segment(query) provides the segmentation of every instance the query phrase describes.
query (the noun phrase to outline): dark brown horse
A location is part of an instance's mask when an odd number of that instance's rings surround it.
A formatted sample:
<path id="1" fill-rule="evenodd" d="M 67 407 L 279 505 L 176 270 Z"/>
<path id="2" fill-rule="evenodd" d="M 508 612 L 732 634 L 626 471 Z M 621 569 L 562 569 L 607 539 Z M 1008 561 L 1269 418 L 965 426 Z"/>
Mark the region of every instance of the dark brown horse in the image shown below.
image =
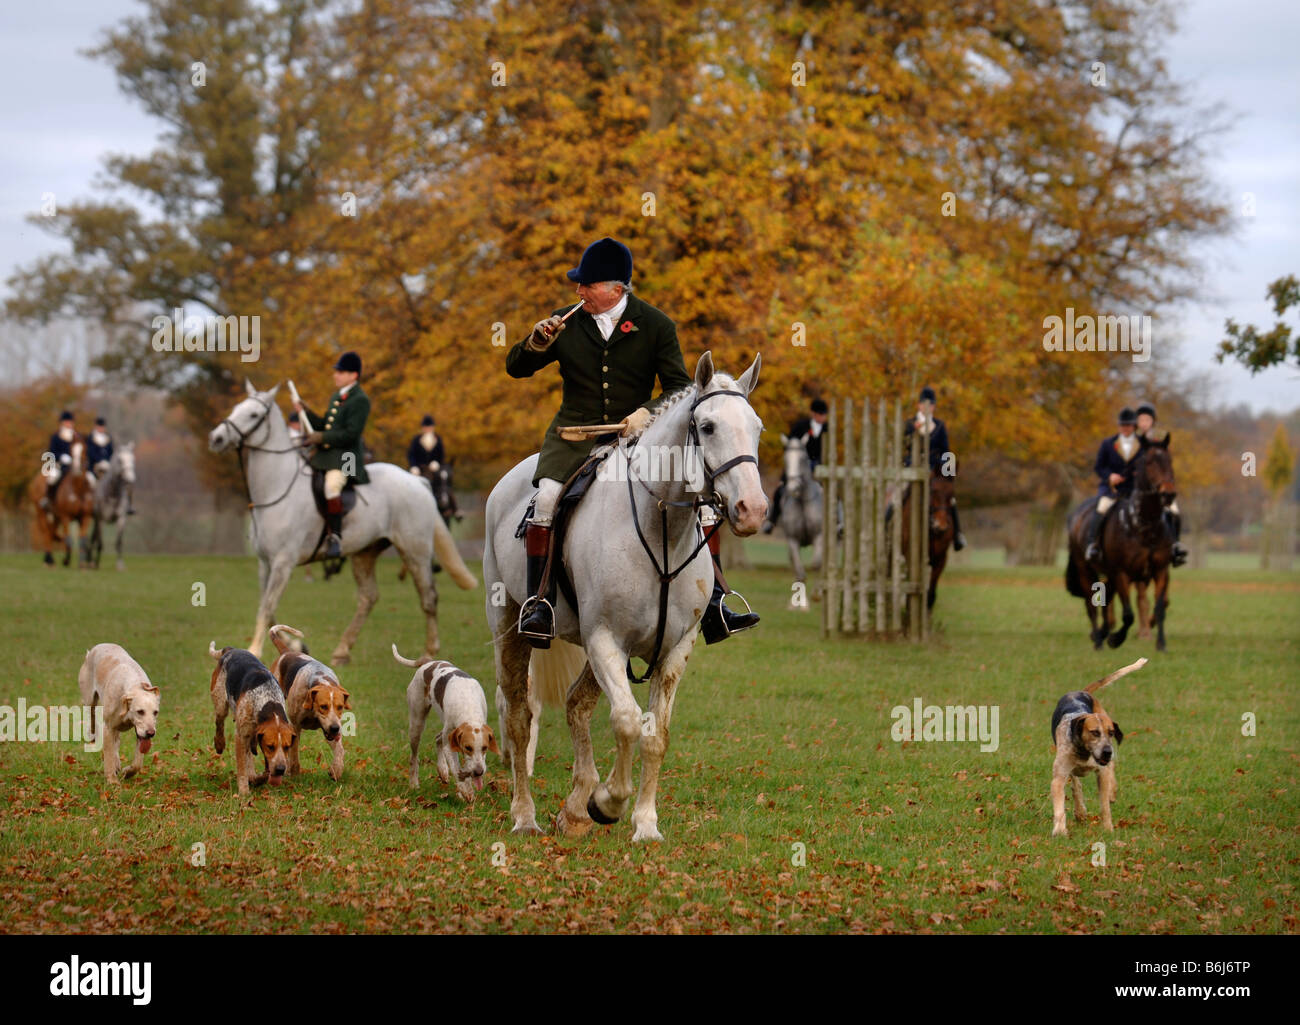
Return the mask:
<path id="1" fill-rule="evenodd" d="M 951 477 L 933 472 L 930 480 L 929 523 L 929 555 L 930 577 L 927 592 L 927 608 L 933 608 L 937 591 L 937 583 L 945 567 L 949 549 L 955 534 L 951 509 L 954 493 L 954 481 Z M 901 549 L 905 554 L 908 550 L 910 534 L 910 518 L 908 511 L 911 489 L 909 488 L 903 501 Z"/>
<path id="2" fill-rule="evenodd" d="M 61 543 L 65 549 L 64 566 L 69 566 L 71 559 L 71 524 L 78 524 L 79 566 L 84 567 L 90 565 L 89 541 L 94 515 L 94 488 L 81 464 L 84 453 L 84 444 L 78 439 L 73 448 L 73 464 L 64 472 L 55 492 L 53 518 L 39 505 L 47 490 L 47 480 L 43 473 L 37 475 L 28 487 L 28 497 L 35 515 L 32 531 L 33 542 L 38 549 L 44 549 L 44 561 L 47 566 L 54 566 L 53 549 Z"/>
<path id="3" fill-rule="evenodd" d="M 1100 571 L 1084 558 L 1087 524 L 1097 499 L 1091 499 L 1076 509 L 1068 520 L 1069 554 L 1066 570 L 1066 585 L 1069 593 L 1085 600 L 1094 647 L 1100 649 L 1104 640 L 1114 649 L 1123 643 L 1134 620 L 1129 591 L 1133 585 L 1154 584 L 1155 604 L 1152 620 L 1157 632 L 1157 650 L 1166 651 L 1164 620 L 1169 605 L 1168 588 L 1173 543 L 1164 523 L 1164 510 L 1177 496 L 1168 438 L 1155 442 L 1144 437 L 1135 463 L 1133 491 L 1110 509 L 1099 539 L 1102 552 Z M 1124 609 L 1121 628 L 1114 630 L 1114 599 L 1118 597 Z M 1099 626 L 1097 611 L 1103 609 Z"/>

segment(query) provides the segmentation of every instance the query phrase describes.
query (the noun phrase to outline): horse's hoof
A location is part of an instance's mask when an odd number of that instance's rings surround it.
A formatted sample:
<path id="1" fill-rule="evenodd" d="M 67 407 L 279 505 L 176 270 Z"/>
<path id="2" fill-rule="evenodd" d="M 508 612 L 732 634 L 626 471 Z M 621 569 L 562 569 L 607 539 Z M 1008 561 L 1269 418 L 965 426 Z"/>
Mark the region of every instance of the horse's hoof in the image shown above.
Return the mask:
<path id="1" fill-rule="evenodd" d="M 515 825 L 511 831 L 513 835 L 534 835 L 538 836 L 545 835 L 544 831 L 533 822 L 528 822 Z"/>
<path id="2" fill-rule="evenodd" d="M 1116 634 L 1111 636 L 1106 640 L 1110 648 L 1115 649 L 1122 645 L 1126 638 L 1124 634 Z"/>
<path id="3" fill-rule="evenodd" d="M 335 652 L 331 657 L 331 665 L 345 665 L 349 664 L 351 660 L 349 652 Z"/>
<path id="4" fill-rule="evenodd" d="M 594 795 L 589 799 L 587 806 L 587 810 L 590 817 L 594 822 L 603 825 L 613 825 L 618 821 L 617 818 L 611 818 L 604 814 L 597 804 Z"/>
<path id="5" fill-rule="evenodd" d="M 581 838 L 591 831 L 593 824 L 591 818 L 577 819 L 569 817 L 565 808 L 561 807 L 555 818 L 555 827 L 558 834 L 571 839 Z"/>
<path id="6" fill-rule="evenodd" d="M 639 826 L 632 838 L 632 843 L 663 842 L 664 839 L 661 833 L 655 828 L 643 829 Z"/>

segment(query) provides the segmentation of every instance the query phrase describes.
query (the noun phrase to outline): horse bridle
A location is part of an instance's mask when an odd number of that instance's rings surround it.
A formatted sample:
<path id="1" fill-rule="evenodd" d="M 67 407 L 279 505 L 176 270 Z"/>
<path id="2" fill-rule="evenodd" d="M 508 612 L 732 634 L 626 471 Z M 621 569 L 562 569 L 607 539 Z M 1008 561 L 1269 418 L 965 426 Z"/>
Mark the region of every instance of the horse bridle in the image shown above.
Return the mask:
<path id="1" fill-rule="evenodd" d="M 264 503 L 256 503 L 252 500 L 251 491 L 243 458 L 244 448 L 278 455 L 296 451 L 305 465 L 307 460 L 300 447 L 296 445 L 281 449 L 275 449 L 248 443 L 248 439 L 268 420 L 273 404 L 265 401 L 258 394 L 247 397 L 262 406 L 262 413 L 247 431 L 242 430 L 236 422 L 229 416 L 223 419 L 217 426 L 229 426 L 239 439 L 236 450 L 250 510 L 275 506 L 287 498 L 295 482 L 296 474 L 290 476 L 289 484 L 281 495 L 273 501 Z"/>
<path id="2" fill-rule="evenodd" d="M 650 495 L 655 498 L 660 512 L 663 560 L 661 564 L 651 548 L 640 525 L 629 458 L 627 480 L 633 522 L 639 540 L 659 575 L 660 587 L 655 646 L 644 673 L 639 677 L 629 675 L 633 683 L 644 682 L 654 671 L 658 663 L 666 629 L 669 588 L 672 582 L 696 557 L 721 527 L 723 516 L 721 498 L 713 485 L 717 477 L 738 465 L 758 462 L 756 456 L 747 454 L 734 457 L 715 470 L 710 468 L 704 456 L 694 412 L 703 401 L 716 396 L 733 396 L 747 399 L 747 393 L 731 390 L 719 390 L 700 395 L 692 402 L 687 432 L 688 441 L 696 447 L 707 481 L 708 497 L 697 496 L 689 501 L 669 501 L 655 496 L 644 481 L 639 481 Z M 713 508 L 720 516 L 708 532 L 700 531 L 702 536 L 690 554 L 676 569 L 669 572 L 668 529 L 668 511 L 670 506 L 697 509 L 705 506 Z"/>

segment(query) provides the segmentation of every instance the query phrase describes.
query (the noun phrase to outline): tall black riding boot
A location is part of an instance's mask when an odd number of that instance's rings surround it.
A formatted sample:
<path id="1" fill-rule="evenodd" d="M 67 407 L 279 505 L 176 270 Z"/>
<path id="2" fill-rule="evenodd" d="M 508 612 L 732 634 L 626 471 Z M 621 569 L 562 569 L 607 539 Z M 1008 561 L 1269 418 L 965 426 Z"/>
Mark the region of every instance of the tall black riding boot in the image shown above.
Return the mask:
<path id="1" fill-rule="evenodd" d="M 325 556 L 328 559 L 341 559 L 341 535 L 342 501 L 341 497 L 327 498 L 327 509 L 325 517 L 327 532 Z"/>
<path id="2" fill-rule="evenodd" d="M 1188 559 L 1189 551 L 1180 541 L 1181 529 L 1181 516 L 1165 508 L 1163 515 L 1164 521 L 1172 540 L 1172 566 L 1176 567 L 1184 565 Z"/>
<path id="3" fill-rule="evenodd" d="M 785 485 L 784 479 L 778 486 L 769 505 L 768 518 L 761 528 L 764 534 L 771 533 L 779 521 L 782 498 L 784 493 Z"/>
<path id="4" fill-rule="evenodd" d="M 954 531 L 954 536 L 952 546 L 954 551 L 962 551 L 966 546 L 966 541 L 960 527 L 957 505 L 954 498 L 950 504 L 950 509 Z"/>
<path id="5" fill-rule="evenodd" d="M 1101 551 L 1099 538 L 1104 516 L 1096 511 L 1094 506 L 1087 526 L 1085 536 L 1085 560 L 1094 565 L 1100 562 L 1101 556 Z"/>
<path id="6" fill-rule="evenodd" d="M 760 617 L 751 611 L 736 613 L 729 610 L 723 602 L 724 597 L 731 592 L 725 591 L 719 581 L 720 571 L 719 555 L 721 538 L 715 530 L 707 543 L 714 561 L 715 577 L 711 598 L 701 621 L 701 631 L 707 644 L 712 644 L 725 639 L 736 632 L 754 627 L 758 624 Z"/>
<path id="7" fill-rule="evenodd" d="M 546 564 L 552 529 L 548 526 L 528 523 L 525 534 L 527 585 L 530 597 L 525 600 L 521 608 L 518 629 L 532 647 L 547 650 L 555 635 L 554 622 L 555 579 L 553 573 L 544 596 L 541 592 L 542 579 Z"/>

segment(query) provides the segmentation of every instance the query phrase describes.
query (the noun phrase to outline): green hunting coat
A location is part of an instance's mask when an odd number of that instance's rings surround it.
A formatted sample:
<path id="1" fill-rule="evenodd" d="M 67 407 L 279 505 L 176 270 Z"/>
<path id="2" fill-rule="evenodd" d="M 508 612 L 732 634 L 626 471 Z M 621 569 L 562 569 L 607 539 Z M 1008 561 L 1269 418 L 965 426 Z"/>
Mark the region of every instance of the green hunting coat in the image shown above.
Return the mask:
<path id="1" fill-rule="evenodd" d="M 362 441 L 362 435 L 370 410 L 370 401 L 363 391 L 358 380 L 345 395 L 335 391 L 323 418 L 303 406 L 313 431 L 320 431 L 324 438 L 310 459 L 310 464 L 314 469 L 347 471 L 344 465 L 345 456 L 351 454 L 351 482 L 355 484 L 369 484 Z"/>
<path id="2" fill-rule="evenodd" d="M 579 468 L 598 440 L 566 441 L 557 434 L 560 427 L 619 422 L 639 406 L 653 411 L 664 397 L 694 383 L 685 366 L 673 321 L 661 311 L 630 294 L 624 313 L 605 342 L 593 318 L 584 309 L 573 315 L 550 347 L 542 352 L 529 351 L 522 340 L 507 353 L 506 368 L 511 377 L 524 379 L 558 359 L 563 386 L 561 407 L 549 425 L 542 445 L 534 486 L 543 478 L 565 481 Z M 650 400 L 656 376 L 661 386 L 660 397 Z M 567 313 L 571 305 L 555 311 L 555 316 Z"/>

